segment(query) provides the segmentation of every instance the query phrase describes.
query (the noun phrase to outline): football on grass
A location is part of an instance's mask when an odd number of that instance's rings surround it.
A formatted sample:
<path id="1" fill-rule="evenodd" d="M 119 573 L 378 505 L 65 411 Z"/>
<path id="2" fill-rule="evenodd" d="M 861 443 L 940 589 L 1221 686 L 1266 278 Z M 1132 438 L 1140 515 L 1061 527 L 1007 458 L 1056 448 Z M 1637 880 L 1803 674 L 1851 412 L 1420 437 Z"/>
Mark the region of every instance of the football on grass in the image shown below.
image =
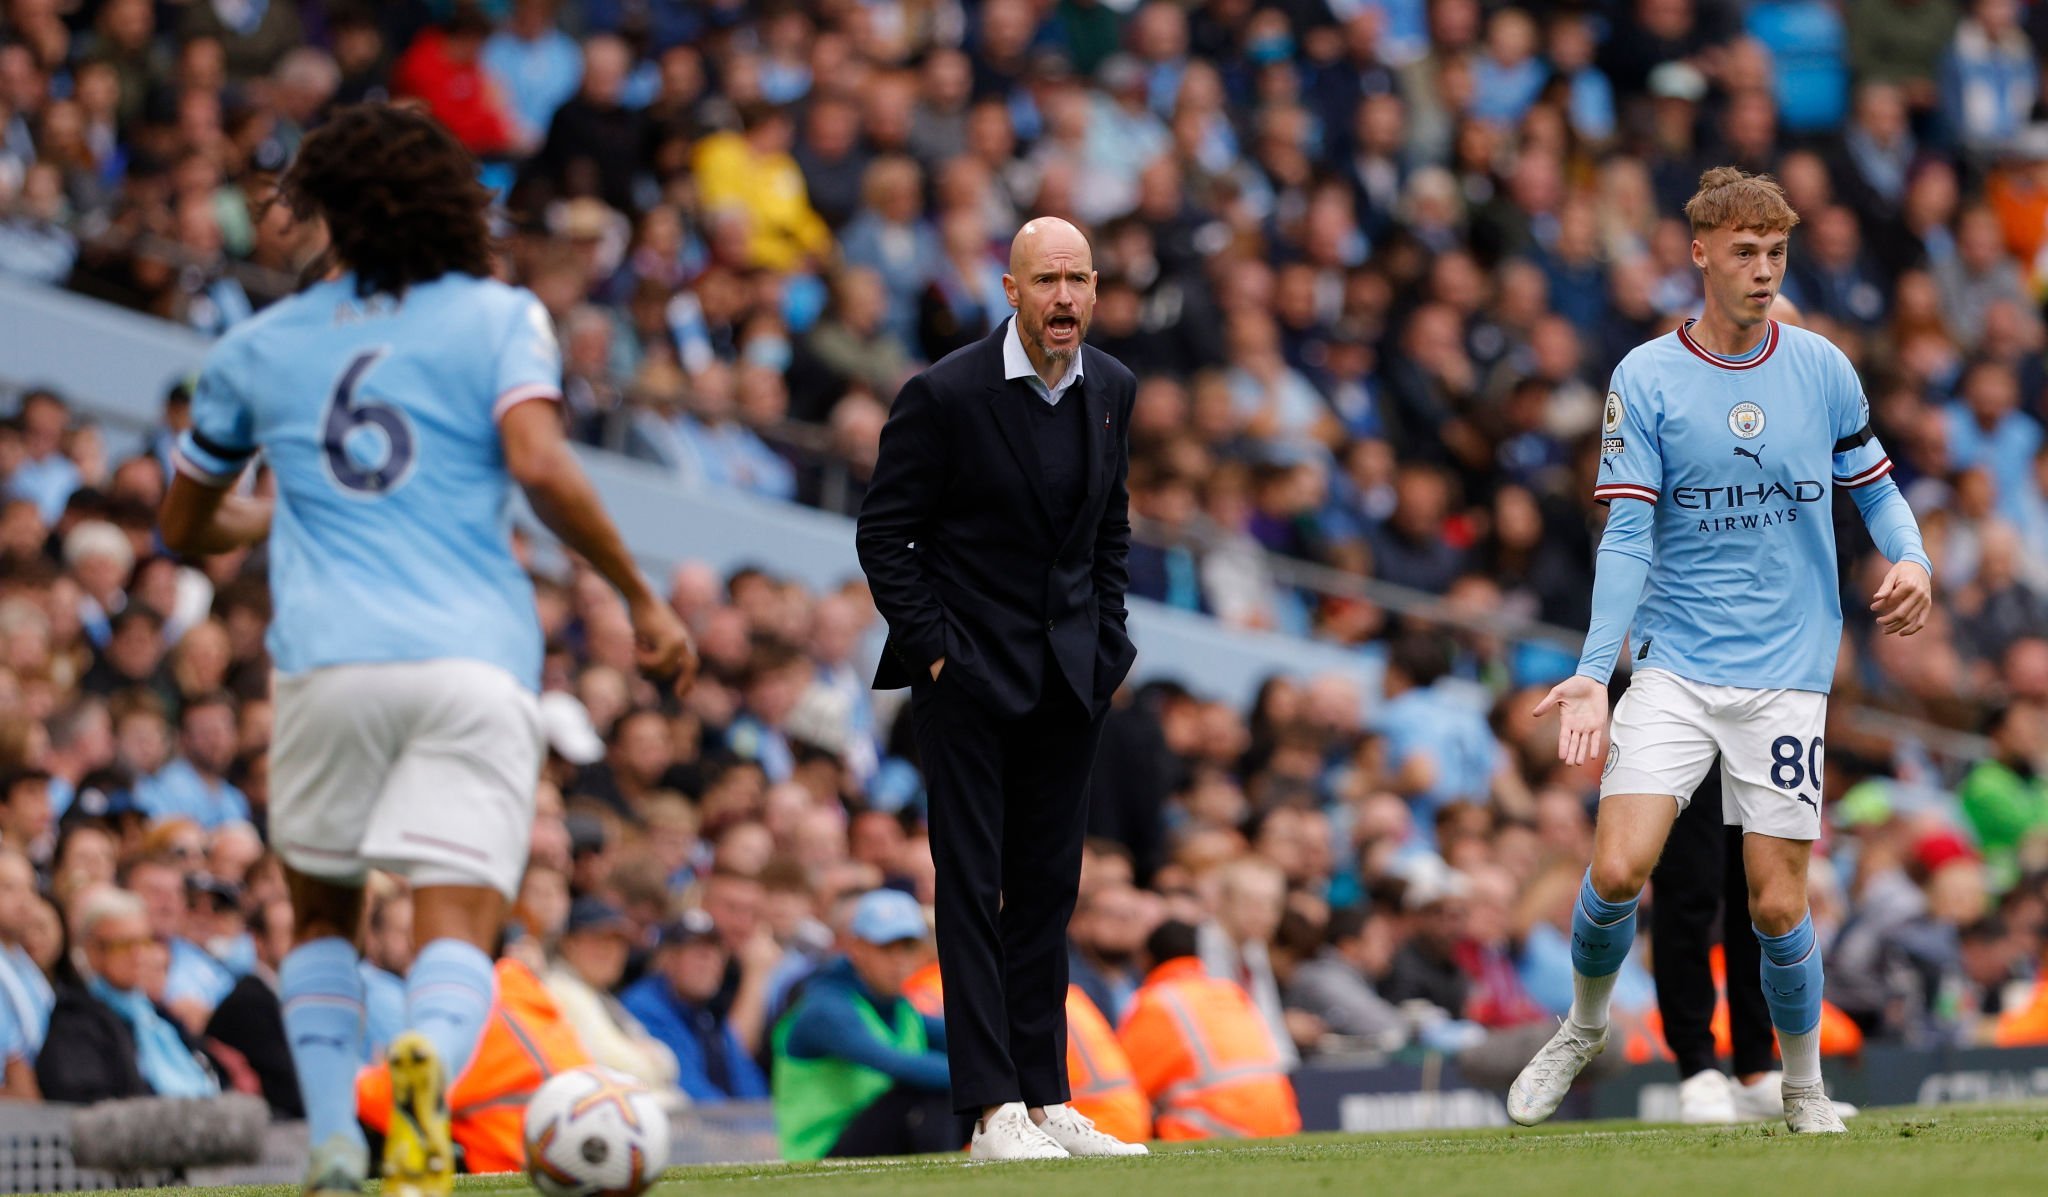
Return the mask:
<path id="1" fill-rule="evenodd" d="M 586 1066 L 552 1077 L 530 1099 L 523 1119 L 528 1178 L 545 1197 L 637 1197 L 659 1177 L 668 1160 L 670 1128 L 664 1105 L 656 1094 L 640 1082 L 614 1070 Z"/>

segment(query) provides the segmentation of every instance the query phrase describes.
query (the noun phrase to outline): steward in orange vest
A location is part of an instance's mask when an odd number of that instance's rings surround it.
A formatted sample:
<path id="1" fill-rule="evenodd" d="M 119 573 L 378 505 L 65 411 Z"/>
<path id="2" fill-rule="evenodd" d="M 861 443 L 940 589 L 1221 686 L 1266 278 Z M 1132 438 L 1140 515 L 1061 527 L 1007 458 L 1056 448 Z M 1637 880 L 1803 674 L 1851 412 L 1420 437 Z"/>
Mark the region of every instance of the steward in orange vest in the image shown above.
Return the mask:
<path id="1" fill-rule="evenodd" d="M 524 965 L 507 957 L 496 962 L 497 998 L 470 1064 L 449 1092 L 453 1137 L 463 1153 L 465 1169 L 471 1173 L 516 1172 L 525 1167 L 522 1126 L 525 1104 L 542 1083 L 556 1074 L 592 1063 L 571 1025 L 561 1015 L 544 984 Z M 365 1069 L 358 1077 L 358 1113 L 363 1123 L 381 1134 L 387 1131 L 392 1105 L 388 1065 Z"/>
<path id="2" fill-rule="evenodd" d="M 1154 1106 L 1157 1137 L 1167 1140 L 1270 1137 L 1295 1134 L 1302 1128 L 1297 1099 L 1268 1025 L 1243 988 L 1232 981 L 1208 976 L 1196 954 L 1195 929 L 1185 923 L 1169 922 L 1155 930 L 1146 945 L 1154 967 L 1132 1001 L 1118 1035 L 1137 1082 Z"/>
<path id="3" fill-rule="evenodd" d="M 1104 1132 L 1126 1142 L 1141 1143 L 1153 1138 L 1151 1102 L 1139 1088 L 1122 1044 L 1102 1013 L 1080 988 L 1070 985 L 1065 1006 L 1067 1022 L 1067 1064 L 1070 1086 L 1070 1105 Z M 933 961 L 920 968 L 905 985 L 904 996 L 926 1015 L 942 1017 L 943 997 L 937 962 Z"/>

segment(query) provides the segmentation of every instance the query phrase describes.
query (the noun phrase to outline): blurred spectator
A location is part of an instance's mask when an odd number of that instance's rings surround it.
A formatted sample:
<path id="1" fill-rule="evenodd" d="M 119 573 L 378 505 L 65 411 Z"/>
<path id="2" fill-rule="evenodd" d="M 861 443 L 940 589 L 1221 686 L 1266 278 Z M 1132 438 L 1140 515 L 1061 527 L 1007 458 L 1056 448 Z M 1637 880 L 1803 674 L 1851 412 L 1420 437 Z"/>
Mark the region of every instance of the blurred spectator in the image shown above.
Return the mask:
<path id="1" fill-rule="evenodd" d="M 1223 978 L 1243 988 L 1264 1020 L 1284 1066 L 1291 1068 L 1300 1059 L 1269 954 L 1284 910 L 1285 878 L 1280 871 L 1267 863 L 1246 859 L 1226 865 L 1216 877 L 1215 917 L 1199 927 L 1199 954 L 1204 968 L 1213 977 Z"/>
<path id="2" fill-rule="evenodd" d="M 236 1050 L 260 1079 L 262 1095 L 275 1119 L 292 1120 L 304 1118 L 303 1101 L 284 1026 L 277 970 L 293 945 L 293 914 L 289 900 L 274 899 L 257 906 L 247 921 L 255 943 L 255 964 L 220 1003 L 206 1027 L 206 1038 Z"/>
<path id="3" fill-rule="evenodd" d="M 148 954 L 156 942 L 141 899 L 122 890 L 99 889 L 83 897 L 71 929 L 77 980 L 59 987 L 44 1048 L 36 1062 L 36 1074 L 43 1096 L 50 1101 L 81 1103 L 136 1096 L 197 1097 L 219 1094 L 221 1088 L 215 1066 L 170 1013 L 145 993 Z"/>
<path id="4" fill-rule="evenodd" d="M 713 133 L 698 143 L 692 158 L 699 200 L 708 212 L 732 204 L 747 216 L 747 259 L 750 264 L 774 270 L 786 270 L 823 259 L 833 243 L 830 232 L 810 204 L 801 169 L 789 153 L 793 134 L 791 117 L 786 111 L 757 101 L 742 108 L 743 133 Z"/>
<path id="5" fill-rule="evenodd" d="M 626 1073 L 661 1091 L 676 1087 L 678 1071 L 674 1054 L 642 1026 L 612 994 L 623 977 L 633 945 L 630 923 L 613 907 L 596 897 L 583 897 L 573 904 L 544 981 L 562 1014 L 598 1064 Z"/>
<path id="6" fill-rule="evenodd" d="M 1398 938 L 1386 915 L 1358 909 L 1333 911 L 1326 933 L 1326 943 L 1317 956 L 1296 968 L 1285 995 L 1288 1007 L 1312 1014 L 1331 1034 L 1365 1040 L 1381 1048 L 1399 1047 L 1406 1039 L 1407 1023 L 1398 1010 L 1375 991 L 1374 980 L 1388 975 Z"/>
<path id="7" fill-rule="evenodd" d="M 2019 24 L 2020 6 L 2016 0 L 1974 0 L 1957 27 L 1941 66 L 1941 108 L 1951 134 L 1965 149 L 1982 153 L 1998 150 L 2020 130 L 2038 98 L 2038 69 L 2028 37 Z"/>
<path id="8" fill-rule="evenodd" d="M 490 35 L 481 51 L 484 68 L 523 126 L 521 141 L 536 145 L 549 127 L 556 111 L 577 92 L 583 73 L 583 54 L 575 41 L 556 26 L 556 0 L 516 0 L 509 23 Z"/>
<path id="9" fill-rule="evenodd" d="M 711 915 L 693 909 L 661 928 L 649 974 L 623 991 L 622 1004 L 677 1058 L 681 1090 L 698 1104 L 767 1097 L 768 1082 L 728 1022 L 712 1011 L 710 1003 L 717 996 L 729 959 Z"/>
<path id="10" fill-rule="evenodd" d="M 35 1077 L 36 1062 L 44 1044 L 55 997 L 48 976 L 24 948 L 38 904 L 35 873 L 27 858 L 13 847 L 0 847 L 0 1092 L 11 1098 L 33 1100 L 40 1096 Z"/>
<path id="11" fill-rule="evenodd" d="M 144 812 L 154 820 L 189 818 L 208 831 L 230 822 L 247 822 L 251 813 L 246 797 L 225 779 L 236 753 L 235 711 L 231 697 L 215 691 L 183 706 L 179 716 L 179 755 L 155 773 L 138 781 L 136 797 Z"/>
<path id="12" fill-rule="evenodd" d="M 1991 885 L 1998 890 L 2008 889 L 2019 880 L 2019 860 L 2029 841 L 2048 836 L 2048 786 L 2040 772 L 2048 760 L 2048 715 L 2031 703 L 2013 703 L 1995 710 L 1985 725 L 1996 755 L 1977 764 L 1963 780 L 1959 791 L 1963 812 L 1991 871 Z"/>
<path id="13" fill-rule="evenodd" d="M 1208 975 L 1196 955 L 1195 928 L 1170 920 L 1150 933 L 1145 954 L 1151 968 L 1117 1034 L 1140 1085 L 1155 1105 L 1156 1133 L 1160 1139 L 1259 1138 L 1292 1134 L 1300 1130 L 1300 1115 L 1279 1040 L 1238 983 Z"/>
<path id="14" fill-rule="evenodd" d="M 966 1116 L 953 1113 L 943 1020 L 920 1013 L 902 994 L 906 983 L 930 956 L 926 918 L 915 899 L 897 890 L 874 890 L 855 902 L 840 954 L 811 976 L 772 1035 L 777 1130 L 785 1159 L 891 1156 L 958 1150 L 971 1130 Z"/>

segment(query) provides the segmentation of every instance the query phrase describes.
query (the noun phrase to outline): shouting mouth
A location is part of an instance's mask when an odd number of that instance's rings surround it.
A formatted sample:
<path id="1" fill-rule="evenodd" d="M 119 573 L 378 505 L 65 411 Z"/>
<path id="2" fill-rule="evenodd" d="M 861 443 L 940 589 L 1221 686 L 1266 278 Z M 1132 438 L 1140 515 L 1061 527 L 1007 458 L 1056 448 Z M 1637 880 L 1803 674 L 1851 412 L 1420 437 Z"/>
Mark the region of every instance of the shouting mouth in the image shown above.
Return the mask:
<path id="1" fill-rule="evenodd" d="M 1062 313 L 1049 317 L 1046 324 L 1046 339 L 1049 344 L 1060 346 L 1070 346 L 1079 338 L 1079 321 L 1074 315 Z"/>

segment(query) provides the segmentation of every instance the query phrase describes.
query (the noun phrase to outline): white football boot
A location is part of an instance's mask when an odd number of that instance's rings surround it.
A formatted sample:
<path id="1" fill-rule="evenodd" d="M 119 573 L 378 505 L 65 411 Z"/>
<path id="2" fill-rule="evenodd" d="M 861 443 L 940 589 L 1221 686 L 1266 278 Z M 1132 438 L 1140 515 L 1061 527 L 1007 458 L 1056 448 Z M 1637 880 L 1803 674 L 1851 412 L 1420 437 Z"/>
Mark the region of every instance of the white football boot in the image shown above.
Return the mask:
<path id="1" fill-rule="evenodd" d="M 1783 1110 L 1787 1126 L 1794 1134 L 1845 1134 L 1846 1128 L 1832 1101 L 1827 1097 L 1822 1083 L 1817 1081 L 1809 1085 L 1801 1086 L 1782 1084 Z"/>
<path id="2" fill-rule="evenodd" d="M 1506 1104 L 1509 1117 L 1522 1126 L 1533 1126 L 1548 1118 L 1562 1101 L 1577 1077 L 1591 1061 L 1603 1051 L 1607 1040 L 1607 1029 L 1603 1028 L 1589 1035 L 1566 1018 L 1556 1033 L 1536 1054 L 1511 1085 Z"/>

